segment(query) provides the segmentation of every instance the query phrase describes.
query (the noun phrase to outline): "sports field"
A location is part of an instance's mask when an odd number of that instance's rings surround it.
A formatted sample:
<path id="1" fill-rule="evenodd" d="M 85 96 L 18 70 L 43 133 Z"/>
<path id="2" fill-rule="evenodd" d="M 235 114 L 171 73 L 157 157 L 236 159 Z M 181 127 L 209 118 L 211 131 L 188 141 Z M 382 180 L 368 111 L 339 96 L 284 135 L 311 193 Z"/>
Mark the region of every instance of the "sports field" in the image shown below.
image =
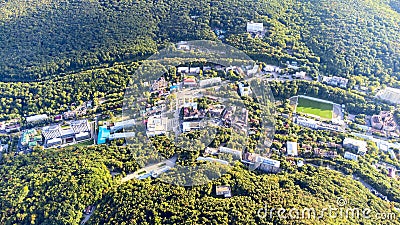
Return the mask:
<path id="1" fill-rule="evenodd" d="M 325 119 L 332 119 L 333 113 L 333 105 L 329 103 L 316 101 L 316 100 L 309 99 L 307 98 L 299 97 L 298 100 L 296 111 L 297 112 L 301 113 L 314 115 Z"/>

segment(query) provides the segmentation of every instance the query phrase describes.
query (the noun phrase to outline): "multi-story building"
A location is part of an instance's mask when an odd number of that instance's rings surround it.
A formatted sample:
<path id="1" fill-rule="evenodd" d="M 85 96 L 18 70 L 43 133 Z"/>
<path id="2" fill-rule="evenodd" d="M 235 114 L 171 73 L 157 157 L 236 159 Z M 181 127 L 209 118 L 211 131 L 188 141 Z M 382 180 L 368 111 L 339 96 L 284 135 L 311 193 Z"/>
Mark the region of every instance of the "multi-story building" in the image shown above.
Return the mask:
<path id="1" fill-rule="evenodd" d="M 373 128 L 378 130 L 393 131 L 397 130 L 397 125 L 394 119 L 393 114 L 389 111 L 383 111 L 378 115 L 373 115 L 371 118 L 371 124 Z"/>
<path id="2" fill-rule="evenodd" d="M 219 153 L 224 153 L 232 155 L 237 158 L 240 159 L 242 158 L 242 151 L 237 150 L 230 148 L 224 147 L 220 146 L 222 147 L 219 147 Z"/>
<path id="3" fill-rule="evenodd" d="M 295 142 L 289 142 L 288 140 L 287 145 L 287 155 L 290 156 L 298 156 L 298 144 Z"/>
<path id="4" fill-rule="evenodd" d="M 42 134 L 44 138 L 44 147 L 51 147 L 64 144 L 69 144 L 81 141 L 90 139 L 92 138 L 93 128 L 87 120 L 79 120 L 70 122 L 69 126 L 62 127 L 58 125 L 47 126 L 42 128 Z"/>
<path id="5" fill-rule="evenodd" d="M 357 151 L 357 154 L 361 155 L 365 155 L 367 151 L 367 144 L 365 141 L 353 139 L 354 138 L 345 138 L 343 142 L 343 146 L 344 148 L 352 150 Z"/>
<path id="6" fill-rule="evenodd" d="M 280 167 L 280 161 L 271 159 L 270 158 L 266 158 L 264 157 L 258 156 L 256 160 L 256 162 L 260 163 L 259 167 L 257 168 L 260 170 L 268 172 L 274 172 L 274 173 L 279 171 Z"/>
<path id="7" fill-rule="evenodd" d="M 165 134 L 167 130 L 168 118 L 159 116 L 150 116 L 147 121 L 147 136 L 155 136 Z"/>

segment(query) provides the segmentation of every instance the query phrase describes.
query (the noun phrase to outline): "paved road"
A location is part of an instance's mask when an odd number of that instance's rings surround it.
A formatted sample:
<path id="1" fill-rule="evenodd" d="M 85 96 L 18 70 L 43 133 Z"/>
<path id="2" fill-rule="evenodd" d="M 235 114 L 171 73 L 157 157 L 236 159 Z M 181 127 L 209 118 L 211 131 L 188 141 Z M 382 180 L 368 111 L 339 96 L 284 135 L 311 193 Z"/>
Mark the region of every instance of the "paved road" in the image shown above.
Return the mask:
<path id="1" fill-rule="evenodd" d="M 84 225 L 90 218 L 93 214 L 95 209 L 96 209 L 96 206 L 93 206 L 93 208 L 90 214 L 86 215 L 85 213 L 84 218 L 81 222 L 81 225 Z"/>
<path id="2" fill-rule="evenodd" d="M 158 169 L 164 165 L 165 166 L 174 167 L 177 159 L 177 156 L 174 156 L 174 157 L 156 164 L 150 165 L 143 168 L 131 174 L 129 174 L 121 179 L 121 183 L 127 182 L 128 181 L 132 179 L 137 179 L 143 174 L 149 174 L 153 171 L 157 170 Z M 140 172 L 140 176 L 139 174 Z"/>

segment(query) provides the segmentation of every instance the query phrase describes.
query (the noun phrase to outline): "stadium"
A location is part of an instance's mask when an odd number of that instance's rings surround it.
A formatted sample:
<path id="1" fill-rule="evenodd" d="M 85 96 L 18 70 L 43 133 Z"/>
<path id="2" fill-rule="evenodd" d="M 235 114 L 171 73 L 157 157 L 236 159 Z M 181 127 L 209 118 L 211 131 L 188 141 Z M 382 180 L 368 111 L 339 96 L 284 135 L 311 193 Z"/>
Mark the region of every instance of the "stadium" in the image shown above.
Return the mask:
<path id="1" fill-rule="evenodd" d="M 294 107 L 294 112 L 296 113 L 305 114 L 321 120 L 329 120 L 335 123 L 339 123 L 343 120 L 342 107 L 338 104 L 329 101 L 302 95 L 298 95 L 300 96 L 295 96 L 290 99 L 291 103 Z"/>

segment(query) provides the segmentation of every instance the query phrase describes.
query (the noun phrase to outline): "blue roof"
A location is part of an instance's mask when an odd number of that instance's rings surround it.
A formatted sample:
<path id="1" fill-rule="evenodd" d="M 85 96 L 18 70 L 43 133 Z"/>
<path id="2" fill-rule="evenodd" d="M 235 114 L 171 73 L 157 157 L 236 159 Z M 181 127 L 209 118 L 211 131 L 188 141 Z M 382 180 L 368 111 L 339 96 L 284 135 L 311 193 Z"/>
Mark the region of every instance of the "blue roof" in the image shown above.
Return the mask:
<path id="1" fill-rule="evenodd" d="M 105 141 L 109 138 L 110 134 L 110 130 L 106 127 L 108 126 L 100 126 L 99 128 L 98 139 L 97 144 L 103 144 L 107 142 Z"/>
<path id="2" fill-rule="evenodd" d="M 179 86 L 177 85 L 172 85 L 171 87 L 170 85 L 170 90 L 179 89 Z"/>

